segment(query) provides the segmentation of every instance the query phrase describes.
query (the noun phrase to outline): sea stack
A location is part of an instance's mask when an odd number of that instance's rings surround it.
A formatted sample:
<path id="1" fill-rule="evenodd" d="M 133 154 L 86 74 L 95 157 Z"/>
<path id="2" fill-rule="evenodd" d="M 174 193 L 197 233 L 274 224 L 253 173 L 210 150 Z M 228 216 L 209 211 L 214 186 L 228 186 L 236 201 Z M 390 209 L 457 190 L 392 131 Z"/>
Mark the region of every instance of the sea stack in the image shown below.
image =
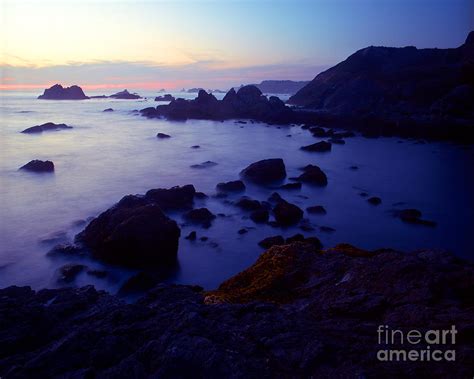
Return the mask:
<path id="1" fill-rule="evenodd" d="M 89 99 L 89 97 L 85 95 L 80 86 L 74 85 L 70 87 L 64 87 L 60 84 L 56 84 L 51 87 L 47 89 L 45 89 L 43 95 L 38 96 L 38 99 L 53 100 L 80 100 Z"/>

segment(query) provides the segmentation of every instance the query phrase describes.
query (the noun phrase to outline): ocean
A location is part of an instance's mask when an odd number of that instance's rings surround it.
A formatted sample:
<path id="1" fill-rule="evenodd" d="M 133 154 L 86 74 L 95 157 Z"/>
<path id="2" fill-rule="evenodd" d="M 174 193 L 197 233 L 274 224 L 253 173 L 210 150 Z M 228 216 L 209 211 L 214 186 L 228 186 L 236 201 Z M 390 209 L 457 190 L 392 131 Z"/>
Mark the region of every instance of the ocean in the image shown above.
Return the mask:
<path id="1" fill-rule="evenodd" d="M 15 92 L 1 91 L 0 96 L 0 288 L 11 285 L 29 285 L 35 288 L 58 288 L 58 268 L 67 263 L 84 263 L 93 268 L 109 270 L 109 275 L 102 279 L 81 273 L 73 285 L 91 284 L 114 293 L 135 271 L 111 266 L 87 259 L 50 258 L 47 253 L 55 244 L 71 242 L 86 223 L 128 194 L 145 193 L 148 189 L 190 184 L 209 195 L 208 199 L 196 201 L 196 206 L 205 206 L 215 214 L 223 213 L 226 217 L 218 217 L 209 229 L 185 225 L 181 212 L 169 213 L 182 227 L 178 256 L 179 268 L 165 281 L 177 283 L 197 284 L 209 289 L 252 264 L 263 250 L 257 243 L 265 237 L 281 234 L 286 237 L 299 233 L 318 237 L 326 248 L 343 242 L 367 249 L 392 248 L 409 252 L 418 249 L 446 249 L 463 258 L 473 260 L 472 242 L 474 197 L 474 151 L 473 147 L 446 142 L 428 142 L 397 138 L 346 138 L 346 145 L 334 145 L 329 153 L 312 153 L 301 151 L 300 147 L 320 140 L 298 126 L 277 127 L 259 123 L 201 121 L 173 122 L 142 117 L 133 111 L 158 104 L 153 100 L 157 93 L 139 92 L 148 99 L 136 100 L 94 99 L 82 101 L 59 101 L 37 100 L 38 92 Z M 289 178 L 300 174 L 299 168 L 308 164 L 317 164 L 328 175 L 328 185 L 324 187 L 303 186 L 301 190 L 278 190 L 282 197 L 303 209 L 313 205 L 323 205 L 328 212 L 324 215 L 305 214 L 315 231 L 303 231 L 297 227 L 280 228 L 254 224 L 245 213 L 231 203 L 243 194 L 220 198 L 214 197 L 216 183 L 238 179 L 241 170 L 251 163 L 265 158 L 284 158 Z M 435 227 L 408 224 L 393 216 L 393 210 L 417 207 L 423 214 L 423 218 L 437 222 Z M 17 170 L 32 159 L 52 160 L 55 165 L 55 174 L 39 174 Z M 20 133 L 23 129 L 46 122 L 65 123 L 74 128 L 32 135 Z M 265 201 L 275 189 L 248 184 L 244 195 Z M 360 192 L 379 197 L 383 200 L 379 206 L 370 205 Z M 206 236 L 208 241 L 189 241 L 184 238 L 193 229 L 199 237 Z M 189 167 L 207 161 L 217 162 L 214 166 L 201 169 Z M 161 140 L 155 137 L 158 132 L 169 134 L 172 138 Z M 248 234 L 237 234 L 241 228 L 248 228 Z M 193 98 L 197 94 L 173 94 Z M 331 227 L 333 231 L 322 231 L 319 227 Z M 113 108 L 114 112 L 102 112 L 107 108 Z"/>

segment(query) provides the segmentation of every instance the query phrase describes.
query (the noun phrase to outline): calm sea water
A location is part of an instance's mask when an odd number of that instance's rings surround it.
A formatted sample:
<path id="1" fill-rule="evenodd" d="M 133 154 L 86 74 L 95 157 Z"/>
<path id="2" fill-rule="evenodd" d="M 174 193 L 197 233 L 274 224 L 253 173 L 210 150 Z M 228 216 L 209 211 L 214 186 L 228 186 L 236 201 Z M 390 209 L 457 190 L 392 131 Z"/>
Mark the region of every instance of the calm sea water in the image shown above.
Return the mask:
<path id="1" fill-rule="evenodd" d="M 146 101 L 99 99 L 83 101 L 52 101 L 36 100 L 38 93 L 0 92 L 0 287 L 11 285 L 30 285 L 36 288 L 57 286 L 57 269 L 68 261 L 48 258 L 46 254 L 56 243 L 69 241 L 84 227 L 83 222 L 97 215 L 128 194 L 143 193 L 152 188 L 191 184 L 210 195 L 214 194 L 217 182 L 237 179 L 239 171 L 250 163 L 265 158 L 281 157 L 285 161 L 289 177 L 299 174 L 298 168 L 310 163 L 319 165 L 327 174 L 329 183 L 325 189 L 303 185 L 302 191 L 279 191 L 283 197 L 303 208 L 312 205 L 324 205 L 327 215 L 305 215 L 317 229 L 313 232 L 301 232 L 307 236 L 317 235 L 326 247 L 345 242 L 369 249 L 388 247 L 409 251 L 422 248 L 447 249 L 464 258 L 473 259 L 472 232 L 474 228 L 474 204 L 473 149 L 448 143 L 419 144 L 415 141 L 396 138 L 369 139 L 358 137 L 347 139 L 344 146 L 334 145 L 332 152 L 320 154 L 300 151 L 298 147 L 318 141 L 299 127 L 278 127 L 261 124 L 240 125 L 233 122 L 148 120 L 130 111 L 154 105 L 153 95 Z M 225 199 L 210 198 L 199 203 L 215 213 L 224 212 L 227 217 L 217 219 L 209 230 L 183 226 L 179 250 L 179 268 L 169 282 L 197 284 L 211 288 L 253 263 L 262 251 L 256 243 L 264 237 L 279 234 L 290 236 L 301 231 L 297 227 L 284 229 L 256 225 L 230 203 L 236 196 Z M 92 284 L 113 292 L 134 272 L 107 266 L 111 273 L 106 279 L 97 279 L 82 273 L 74 285 Z M 401 207 L 421 209 L 424 218 L 438 222 L 437 228 L 409 225 L 393 217 L 391 211 Z M 19 167 L 33 159 L 49 159 L 55 163 L 56 173 L 44 175 L 18 171 Z M 21 134 L 22 129 L 49 121 L 71 125 L 74 129 L 35 135 Z M 266 200 L 273 190 L 249 185 L 245 194 L 260 200 Z M 374 207 L 358 194 L 363 191 L 382 198 L 382 204 Z M 206 242 L 190 242 L 183 238 L 192 230 L 210 239 Z M 194 169 L 189 166 L 208 160 L 218 162 L 216 166 L 205 169 Z M 171 139 L 157 140 L 157 132 L 171 134 Z M 321 225 L 336 229 L 331 234 L 319 231 Z M 87 261 L 89 267 L 104 268 L 99 262 Z M 236 232 L 243 227 L 253 228 L 241 236 Z M 180 223 L 184 223 L 180 214 L 171 214 Z M 102 110 L 110 107 L 116 111 L 108 113 Z M 349 170 L 352 165 L 358 165 L 360 170 Z M 191 145 L 200 145 L 201 149 L 191 149 Z"/>

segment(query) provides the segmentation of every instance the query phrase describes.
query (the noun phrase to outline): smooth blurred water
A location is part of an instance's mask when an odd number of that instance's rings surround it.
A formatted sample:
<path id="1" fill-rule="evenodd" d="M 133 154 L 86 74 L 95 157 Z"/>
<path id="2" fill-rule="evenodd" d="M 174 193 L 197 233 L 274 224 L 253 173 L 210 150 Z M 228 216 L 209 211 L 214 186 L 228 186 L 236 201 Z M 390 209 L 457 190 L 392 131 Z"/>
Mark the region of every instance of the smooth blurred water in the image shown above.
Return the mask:
<path id="1" fill-rule="evenodd" d="M 149 120 L 131 112 L 135 109 L 158 105 L 150 92 L 148 100 L 127 100 L 95 99 L 83 101 L 48 101 L 36 99 L 37 93 L 0 92 L 0 287 L 13 284 L 37 287 L 57 287 L 57 269 L 67 261 L 47 257 L 46 253 L 58 242 L 70 241 L 84 226 L 84 221 L 97 215 L 129 193 L 143 193 L 150 189 L 191 183 L 200 191 L 213 195 L 218 182 L 237 179 L 239 171 L 254 161 L 267 158 L 280 157 L 284 159 L 289 177 L 299 175 L 298 168 L 310 163 L 319 165 L 327 174 L 329 183 L 325 189 L 303 185 L 302 191 L 279 191 L 284 198 L 304 208 L 310 205 L 324 205 L 328 215 L 305 215 L 317 229 L 313 232 L 303 232 L 296 227 L 282 229 L 256 225 L 229 202 L 240 195 L 222 199 L 211 198 L 196 203 L 216 213 L 222 212 L 228 216 L 216 219 L 211 229 L 183 226 L 179 252 L 179 269 L 169 281 L 202 285 L 211 288 L 253 263 L 261 252 L 257 242 L 267 236 L 279 234 L 290 236 L 298 232 L 319 237 L 326 246 L 347 242 L 368 249 L 389 247 L 408 251 L 423 248 L 447 249 L 464 258 L 473 259 L 471 236 L 474 226 L 472 210 L 474 204 L 473 149 L 446 143 L 418 144 L 414 141 L 395 138 L 366 139 L 361 137 L 347 139 L 344 146 L 334 145 L 331 153 L 310 153 L 299 150 L 300 146 L 319 141 L 299 127 L 276 127 L 258 123 L 241 125 L 232 121 L 224 122 L 202 121 L 170 122 L 163 120 Z M 91 284 L 115 292 L 131 271 L 106 266 L 111 273 L 107 279 L 97 279 L 83 273 L 79 275 L 75 285 Z M 423 218 L 438 222 L 437 228 L 405 224 L 392 216 L 391 211 L 397 207 L 418 208 L 423 212 Z M 33 159 L 53 160 L 56 170 L 54 174 L 38 174 L 18 171 L 19 167 Z M 22 129 L 49 121 L 71 125 L 73 129 L 35 135 L 21 134 Z M 248 185 L 246 195 L 261 200 L 267 199 L 273 189 Z M 383 198 L 380 206 L 372 206 L 358 194 L 362 191 Z M 199 236 L 209 236 L 208 242 L 190 242 L 183 238 L 192 230 L 197 230 Z M 194 169 L 189 166 L 208 160 L 218 162 L 216 166 L 205 169 Z M 163 140 L 156 139 L 157 132 L 169 133 L 173 138 Z M 330 226 L 336 230 L 331 233 L 320 232 L 318 226 Z M 105 266 L 95 261 L 88 261 L 87 266 L 100 268 Z M 236 232 L 243 227 L 254 228 L 242 236 Z M 181 213 L 170 214 L 182 225 Z M 352 165 L 358 165 L 360 170 L 349 170 Z M 200 145 L 201 149 L 191 149 L 191 145 Z M 115 112 L 102 112 L 111 107 Z"/>

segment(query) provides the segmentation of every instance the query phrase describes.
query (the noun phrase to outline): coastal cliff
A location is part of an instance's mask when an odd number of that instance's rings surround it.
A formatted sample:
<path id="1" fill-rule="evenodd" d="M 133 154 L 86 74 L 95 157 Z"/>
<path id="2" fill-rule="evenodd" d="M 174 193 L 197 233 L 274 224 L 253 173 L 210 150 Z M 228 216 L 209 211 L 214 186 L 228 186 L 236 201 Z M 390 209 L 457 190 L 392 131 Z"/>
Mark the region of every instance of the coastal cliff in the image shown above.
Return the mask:
<path id="1" fill-rule="evenodd" d="M 353 123 L 366 124 L 378 123 L 387 129 L 391 128 L 392 133 L 403 132 L 407 129 L 423 129 L 426 133 L 460 135 L 467 134 L 474 124 L 474 32 L 471 32 L 462 46 L 449 49 L 418 49 L 412 46 L 400 48 L 371 46 L 360 50 L 350 56 L 344 61 L 321 73 L 289 99 L 288 103 L 309 110 L 321 121 L 331 124 Z"/>

